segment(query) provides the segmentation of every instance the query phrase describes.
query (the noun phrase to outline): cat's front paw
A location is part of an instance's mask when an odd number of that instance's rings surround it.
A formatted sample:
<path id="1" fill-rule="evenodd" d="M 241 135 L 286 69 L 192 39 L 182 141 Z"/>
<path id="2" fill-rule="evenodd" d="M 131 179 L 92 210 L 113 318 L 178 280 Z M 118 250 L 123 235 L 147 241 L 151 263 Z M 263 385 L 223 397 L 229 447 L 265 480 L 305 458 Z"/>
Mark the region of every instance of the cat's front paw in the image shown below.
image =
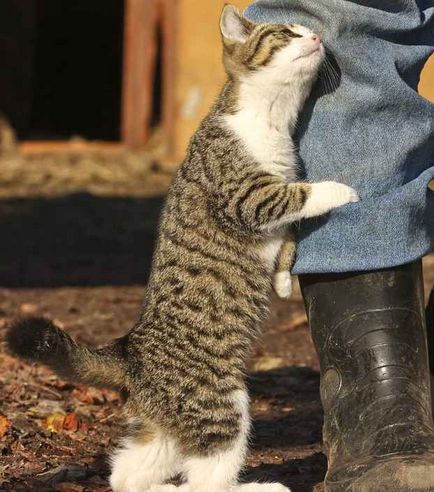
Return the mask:
<path id="1" fill-rule="evenodd" d="M 316 183 L 312 184 L 311 194 L 307 200 L 302 212 L 304 218 L 316 217 L 324 214 L 334 209 L 350 203 L 358 202 L 360 199 L 356 191 L 351 187 L 341 183 L 333 182 L 324 182 L 322 183 Z"/>
<path id="2" fill-rule="evenodd" d="M 290 272 L 279 272 L 274 275 L 273 286 L 275 291 L 279 298 L 284 299 L 290 299 L 292 292 L 292 280 Z"/>
<path id="3" fill-rule="evenodd" d="M 349 203 L 355 203 L 361 200 L 356 190 L 351 187 L 341 183 L 332 182 L 330 183 L 332 190 L 332 196 L 336 201 L 334 207 L 335 208 L 345 205 Z"/>

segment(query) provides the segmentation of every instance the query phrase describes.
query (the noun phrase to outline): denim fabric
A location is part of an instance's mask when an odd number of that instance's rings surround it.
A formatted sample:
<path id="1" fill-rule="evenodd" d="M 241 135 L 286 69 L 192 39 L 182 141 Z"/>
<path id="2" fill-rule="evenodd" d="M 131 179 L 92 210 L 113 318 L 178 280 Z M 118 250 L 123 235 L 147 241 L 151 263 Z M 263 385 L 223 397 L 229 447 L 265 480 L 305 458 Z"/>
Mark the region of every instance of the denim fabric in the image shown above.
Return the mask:
<path id="1" fill-rule="evenodd" d="M 334 56 L 341 73 L 339 87 L 334 92 L 326 91 L 321 83 L 317 85 L 302 117 L 298 132 L 301 166 L 308 181 L 336 180 L 353 186 L 360 194 L 362 201 L 332 212 L 328 217 L 305 222 L 300 227 L 300 241 L 295 273 L 320 273 L 370 270 L 395 266 L 416 260 L 434 249 L 434 193 L 428 189 L 428 184 L 434 177 L 434 105 L 417 94 L 418 78 L 425 61 L 434 50 L 434 0 L 259 0 L 246 10 L 246 16 L 258 22 L 300 23 L 322 35 L 326 47 Z"/>

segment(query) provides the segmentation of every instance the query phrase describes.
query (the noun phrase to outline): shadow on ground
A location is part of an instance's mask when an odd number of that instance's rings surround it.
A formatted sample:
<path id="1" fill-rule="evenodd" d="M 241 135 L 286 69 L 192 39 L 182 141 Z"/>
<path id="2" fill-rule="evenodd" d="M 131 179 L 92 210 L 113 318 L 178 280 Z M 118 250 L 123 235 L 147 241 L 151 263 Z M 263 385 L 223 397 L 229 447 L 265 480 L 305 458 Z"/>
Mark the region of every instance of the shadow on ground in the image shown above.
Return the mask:
<path id="1" fill-rule="evenodd" d="M 251 448 L 253 456 L 280 456 L 281 462 L 277 464 L 265 461 L 254 464 L 258 465 L 247 469 L 244 477 L 244 481 L 279 482 L 291 487 L 293 492 L 312 492 L 315 486 L 322 482 L 327 469 L 326 457 L 320 452 L 323 415 L 319 392 L 319 373 L 307 367 L 287 367 L 252 374 L 249 379 L 249 391 L 252 399 L 253 419 L 253 438 Z"/>
<path id="2" fill-rule="evenodd" d="M 325 474 L 327 470 L 327 461 L 325 456 L 321 453 L 315 453 L 305 458 L 288 460 L 280 464 L 263 464 L 251 469 L 247 469 L 243 481 L 248 482 L 274 482 L 281 483 L 290 488 L 292 492 L 313 492 L 316 487 L 323 482 Z"/>
<path id="3" fill-rule="evenodd" d="M 255 409 L 255 399 L 266 400 L 267 404 L 266 411 L 255 414 L 253 429 L 254 439 L 252 448 L 256 451 L 260 451 L 272 449 L 289 449 L 299 446 L 309 446 L 321 442 L 323 417 L 319 391 L 319 373 L 309 368 L 299 367 L 287 367 L 253 374 L 250 378 L 249 387 L 249 392 L 253 401 L 253 409 Z"/>
<path id="4" fill-rule="evenodd" d="M 99 197 L 83 193 L 58 198 L 8 199 L 0 201 L 0 285 L 7 287 L 39 287 L 121 285 L 141 284 L 146 282 L 150 269 L 158 222 L 164 199 L 159 197 L 153 198 L 115 198 Z"/>

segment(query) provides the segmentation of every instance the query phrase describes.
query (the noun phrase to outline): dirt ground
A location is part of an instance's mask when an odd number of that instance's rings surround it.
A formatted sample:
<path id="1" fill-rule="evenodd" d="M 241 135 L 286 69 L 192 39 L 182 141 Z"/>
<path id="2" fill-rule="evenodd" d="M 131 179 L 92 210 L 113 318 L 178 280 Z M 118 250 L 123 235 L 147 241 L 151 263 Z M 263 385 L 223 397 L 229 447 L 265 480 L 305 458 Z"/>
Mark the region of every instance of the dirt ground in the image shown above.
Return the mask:
<path id="1" fill-rule="evenodd" d="M 102 344 L 125 333 L 135 321 L 143 298 L 163 193 L 168 181 L 148 156 L 134 157 L 129 161 L 134 183 L 129 183 L 124 166 L 114 158 L 108 163 L 98 156 L 76 155 L 62 158 L 62 165 L 47 156 L 29 159 L 8 157 L 7 165 L 0 163 L 0 332 L 3 336 L 8 321 L 22 314 L 41 314 L 55 319 L 78 340 L 91 344 Z M 41 367 L 27 365 L 7 355 L 3 344 L 0 357 L 0 491 L 9 492 L 98 492 L 109 491 L 107 457 L 122 432 L 122 423 L 119 418 L 120 401 L 116 394 L 65 383 Z M 321 451 L 321 432 L 322 418 L 319 390 L 318 362 L 310 338 L 300 294 L 298 290 L 290 302 L 273 301 L 273 312 L 262 339 L 258 341 L 249 364 L 249 377 L 254 425 L 251 450 L 244 478 L 248 480 L 279 481 L 291 487 L 294 492 L 321 491 L 327 462 Z M 434 284 L 434 257 L 425 261 L 426 288 Z M 121 174 L 123 183 L 120 191 L 115 181 Z"/>

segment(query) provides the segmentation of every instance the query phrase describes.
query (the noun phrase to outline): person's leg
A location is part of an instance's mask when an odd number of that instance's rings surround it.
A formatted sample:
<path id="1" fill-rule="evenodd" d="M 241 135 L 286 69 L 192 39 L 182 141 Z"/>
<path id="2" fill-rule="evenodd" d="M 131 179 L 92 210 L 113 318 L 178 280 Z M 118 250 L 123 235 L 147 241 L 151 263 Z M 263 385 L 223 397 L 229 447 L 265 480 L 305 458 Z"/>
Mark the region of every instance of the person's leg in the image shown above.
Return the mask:
<path id="1" fill-rule="evenodd" d="M 430 384 L 424 308 L 421 261 L 405 266 L 376 272 L 351 274 L 311 275 L 300 276 L 300 280 L 313 337 L 321 362 L 321 393 L 325 414 L 324 441 L 329 461 L 329 469 L 326 480 L 326 492 L 351 491 L 355 492 L 434 491 L 434 429 L 431 410 Z"/>
<path id="2" fill-rule="evenodd" d="M 255 22 L 276 22 L 301 24 L 320 34 L 330 56 L 335 90 L 328 90 L 323 75 L 301 115 L 296 136 L 299 141 L 300 169 L 302 176 L 311 182 L 334 180 L 348 184 L 359 192 L 362 201 L 330 214 L 325 220 L 301 221 L 298 232 L 297 261 L 293 270 L 294 276 L 316 272 L 332 272 L 365 271 L 405 264 L 434 250 L 434 193 L 426 188 L 434 177 L 434 126 L 425 123 L 434 119 L 434 104 L 418 95 L 417 90 L 421 68 L 432 51 L 434 22 L 433 0 L 256 0 L 246 11 L 246 17 Z"/>

